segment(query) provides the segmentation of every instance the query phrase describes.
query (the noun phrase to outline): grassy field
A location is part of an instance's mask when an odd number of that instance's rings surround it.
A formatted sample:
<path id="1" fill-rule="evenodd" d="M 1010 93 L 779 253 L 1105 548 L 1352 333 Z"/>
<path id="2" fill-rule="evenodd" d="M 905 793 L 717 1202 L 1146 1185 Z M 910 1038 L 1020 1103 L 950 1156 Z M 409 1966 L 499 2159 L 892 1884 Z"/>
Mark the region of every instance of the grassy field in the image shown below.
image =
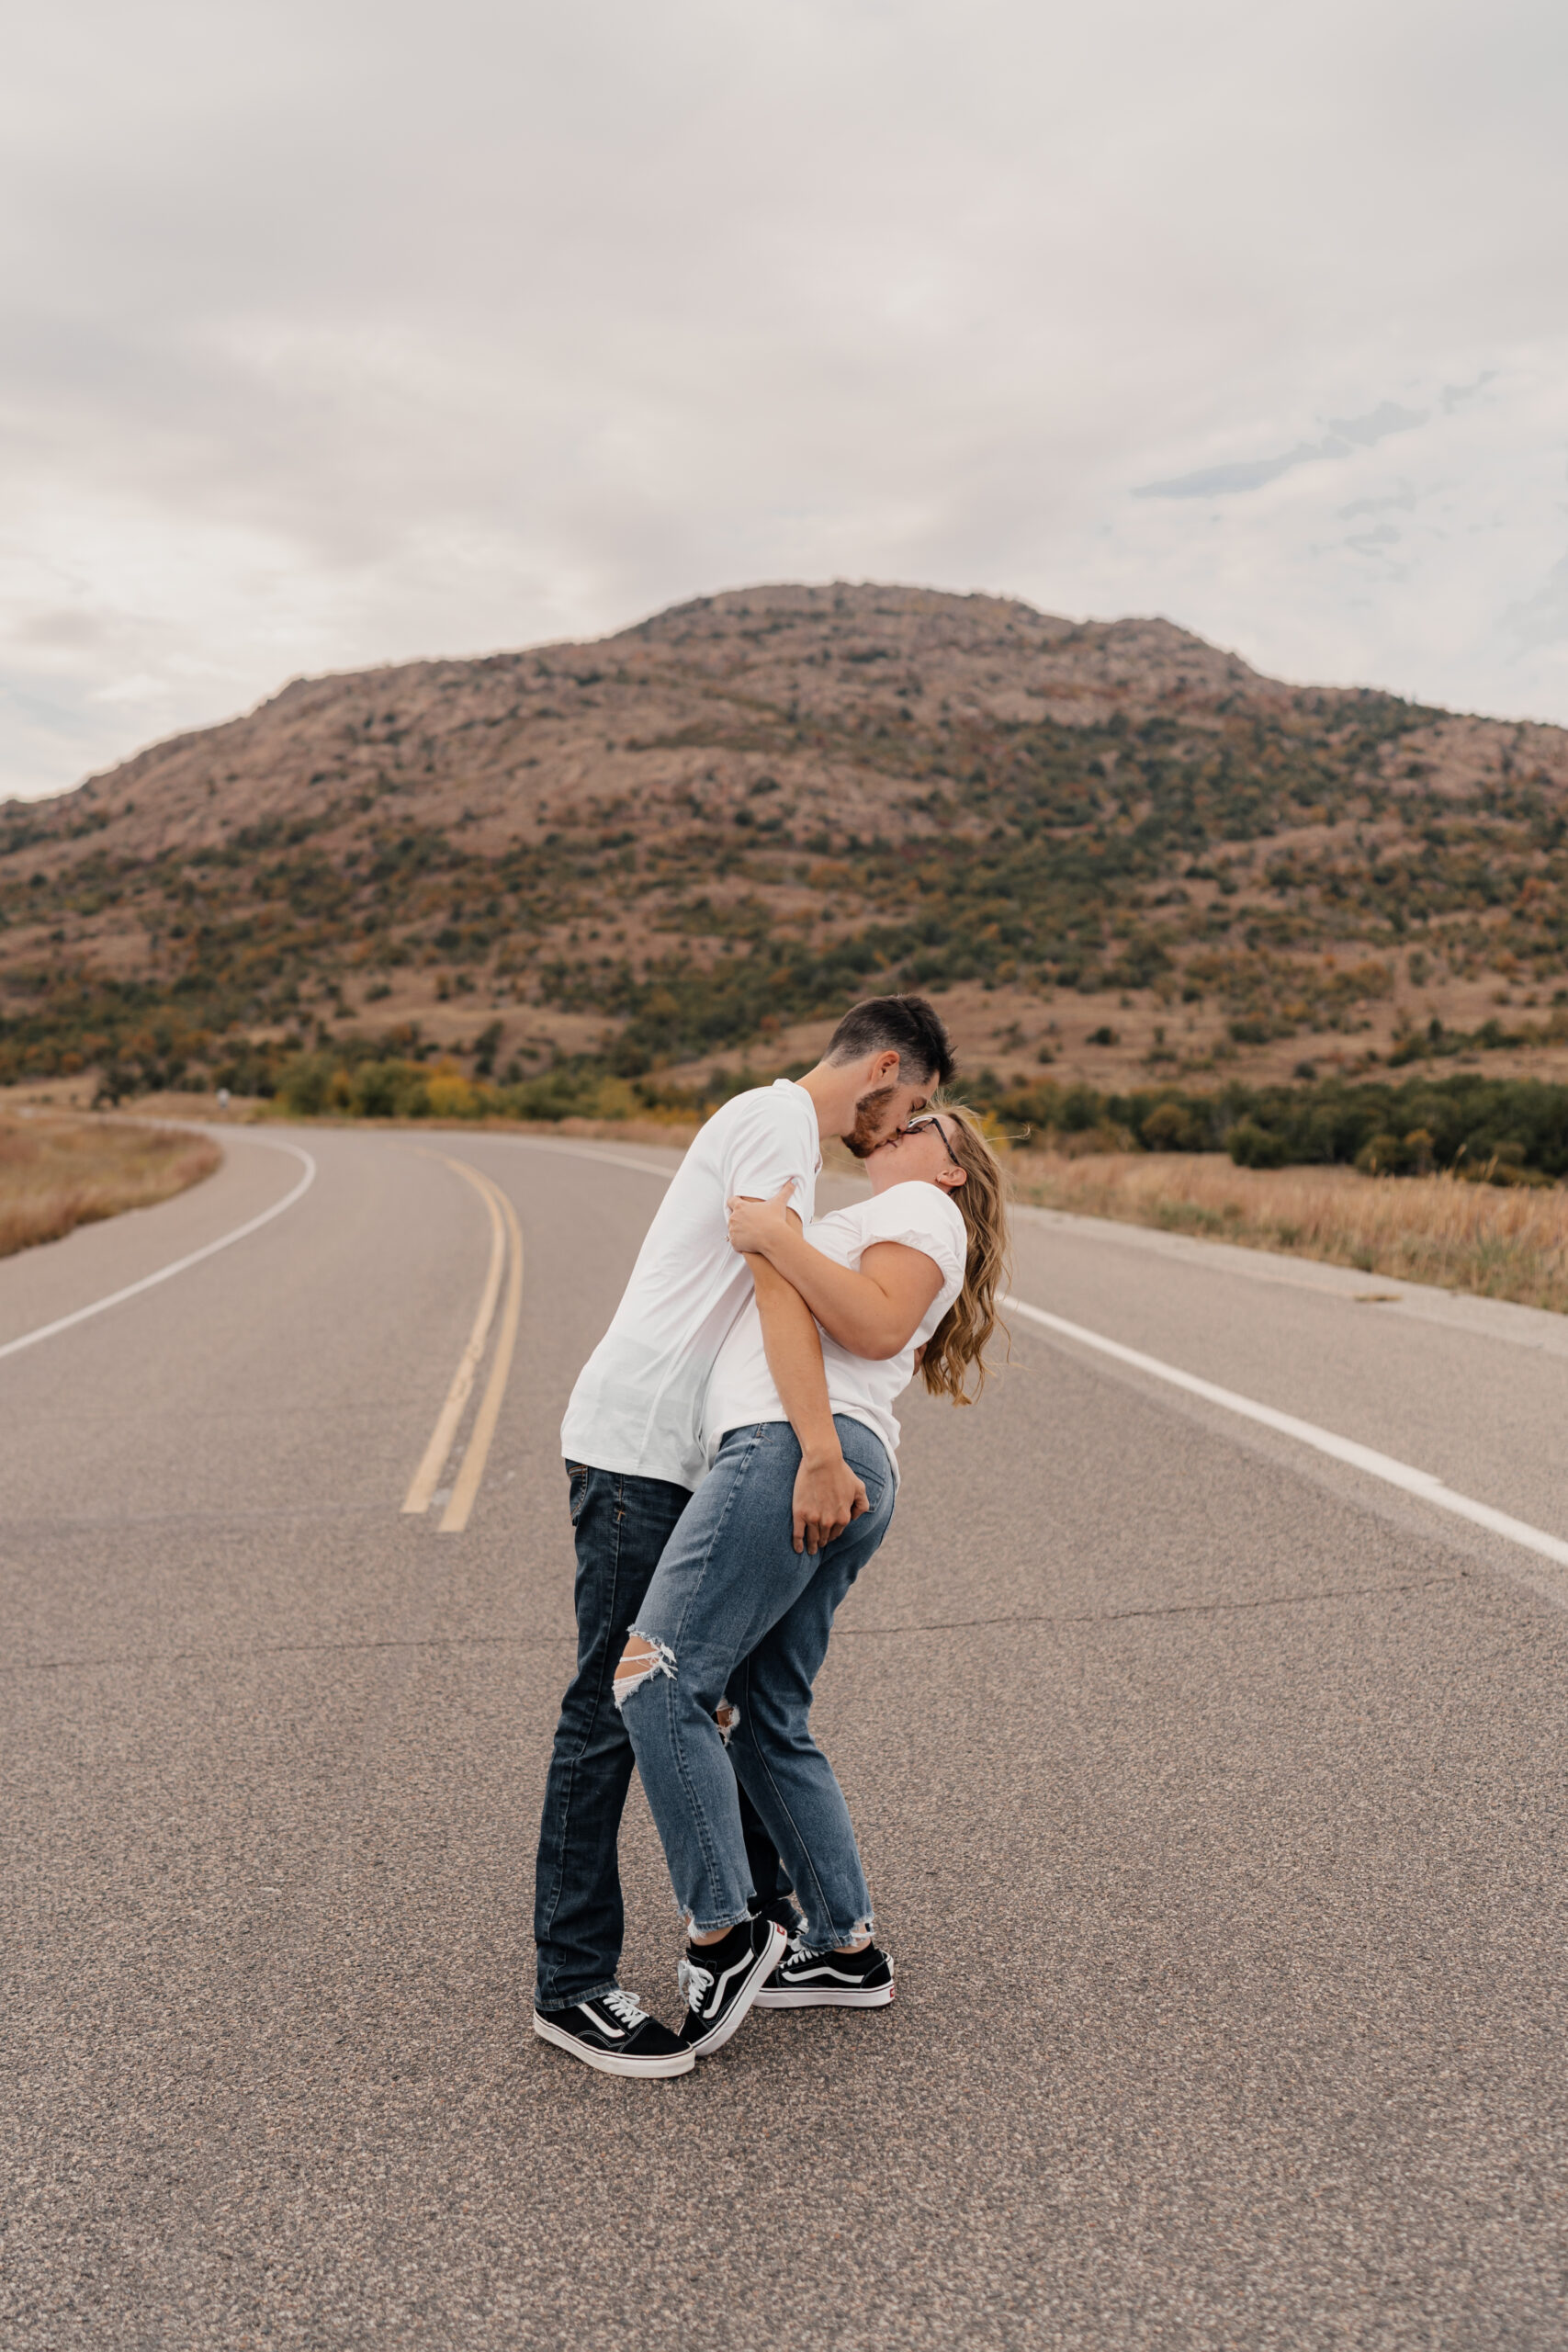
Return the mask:
<path id="1" fill-rule="evenodd" d="M 205 1138 L 178 1131 L 90 1117 L 40 1114 L 0 1114 L 0 1257 L 63 1236 L 78 1226 L 162 1201 L 210 1174 L 222 1158 L 219 1147 Z"/>
<path id="2" fill-rule="evenodd" d="M 1568 1310 L 1568 1188 L 1501 1190 L 1449 1176 L 1378 1178 L 1340 1168 L 1243 1169 L 1219 1154 L 1114 1153 L 1076 1157 L 1019 1151 L 1010 1159 L 1017 1198 L 1037 1204 L 1326 1261 L 1380 1275 L 1402 1278 L 1563 1312 Z"/>

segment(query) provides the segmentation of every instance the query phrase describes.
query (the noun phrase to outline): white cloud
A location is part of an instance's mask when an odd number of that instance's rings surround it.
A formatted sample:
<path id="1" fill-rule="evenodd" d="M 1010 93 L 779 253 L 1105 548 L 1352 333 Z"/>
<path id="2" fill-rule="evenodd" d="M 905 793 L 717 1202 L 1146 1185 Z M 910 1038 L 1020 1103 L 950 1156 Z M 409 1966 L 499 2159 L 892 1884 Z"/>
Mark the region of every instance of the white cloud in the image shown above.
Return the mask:
<path id="1" fill-rule="evenodd" d="M 1555 565 L 1537 594 L 1511 608 L 1505 621 L 1523 649 L 1551 648 L 1561 657 L 1568 651 L 1568 555 Z"/>
<path id="2" fill-rule="evenodd" d="M 1433 698 L 1568 719 L 1568 647 L 1554 617 L 1563 549 L 1568 208 L 1561 124 L 1568 21 L 1551 0 L 1506 0 L 1488 14 L 1426 0 L 1327 0 L 1313 18 L 1252 0 L 1107 0 L 1095 11 L 1016 0 L 791 1 L 791 5 L 456 0 L 437 17 L 401 0 L 238 0 L 230 9 L 82 0 L 22 28 L 0 96 L 6 336 L 0 443 L 0 790 L 55 788 L 162 731 L 225 716 L 297 672 L 611 628 L 671 599 L 743 581 L 848 574 L 1012 591 L 1068 613 L 1161 610 L 1292 678 L 1363 679 Z"/>

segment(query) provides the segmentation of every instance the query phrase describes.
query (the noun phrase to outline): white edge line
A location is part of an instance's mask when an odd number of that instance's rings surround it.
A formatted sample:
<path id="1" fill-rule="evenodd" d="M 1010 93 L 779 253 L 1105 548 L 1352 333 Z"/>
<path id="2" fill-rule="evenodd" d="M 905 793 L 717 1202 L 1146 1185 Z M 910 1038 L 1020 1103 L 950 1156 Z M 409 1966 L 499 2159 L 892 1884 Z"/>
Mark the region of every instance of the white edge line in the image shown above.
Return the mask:
<path id="1" fill-rule="evenodd" d="M 1010 1311 L 1231 1412 L 1261 1424 L 1485 1529 L 1562 1566 L 1568 1567 L 1568 1543 L 1447 1487 L 1438 1477 L 1306 1421 L 1246 1397 L 1010 1295 L 1001 1302 Z M 674 1171 L 628 1155 L 543 1138 L 513 1136 L 505 1140 L 554 1153 L 627 1167 L 668 1181 Z"/>
<path id="2" fill-rule="evenodd" d="M 241 1226 L 183 1258 L 108 1295 L 0 1345 L 0 1360 L 66 1330 L 135 1296 L 180 1273 L 254 1233 L 289 1208 L 307 1192 L 317 1175 L 317 1161 L 303 1147 L 276 1138 L 247 1136 L 245 1139 L 291 1154 L 304 1163 L 305 1174 L 283 1199 Z"/>
<path id="3" fill-rule="evenodd" d="M 1220 1408 L 1263 1425 L 1477 1525 L 1562 1566 L 1568 1566 L 1568 1543 L 1452 1489 L 1435 1476 L 1295 1417 L 1257 1402 L 1031 1305 L 1010 1295 L 1001 1301 L 1008 1310 Z"/>

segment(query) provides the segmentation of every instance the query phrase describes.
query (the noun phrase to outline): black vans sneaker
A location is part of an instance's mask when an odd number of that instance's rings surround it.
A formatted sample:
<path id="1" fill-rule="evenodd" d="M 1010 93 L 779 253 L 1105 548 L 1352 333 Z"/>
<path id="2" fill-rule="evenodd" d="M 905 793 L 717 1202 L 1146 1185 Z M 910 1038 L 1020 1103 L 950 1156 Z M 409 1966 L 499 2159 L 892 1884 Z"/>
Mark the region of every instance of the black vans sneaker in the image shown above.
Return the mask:
<path id="1" fill-rule="evenodd" d="M 677 2036 L 644 2012 L 636 1996 L 616 1988 L 593 1999 L 547 2013 L 534 2010 L 534 2030 L 539 2037 L 568 2052 L 598 2071 L 624 2076 L 663 2078 L 681 2075 L 694 2070 L 694 2056 Z"/>
<path id="2" fill-rule="evenodd" d="M 757 2007 L 773 2009 L 818 2007 L 871 2007 L 889 2005 L 896 1996 L 892 1958 L 871 1942 L 855 1952 L 830 1951 L 815 1953 L 805 1951 L 797 1938 L 756 1997 Z"/>
<path id="3" fill-rule="evenodd" d="M 748 1917 L 717 1943 L 705 1947 L 689 1947 L 680 1965 L 680 1983 L 688 2001 L 688 2015 L 678 2036 L 682 2048 L 700 2056 L 714 2053 L 730 2039 L 787 1947 L 786 1930 L 771 1919 Z"/>

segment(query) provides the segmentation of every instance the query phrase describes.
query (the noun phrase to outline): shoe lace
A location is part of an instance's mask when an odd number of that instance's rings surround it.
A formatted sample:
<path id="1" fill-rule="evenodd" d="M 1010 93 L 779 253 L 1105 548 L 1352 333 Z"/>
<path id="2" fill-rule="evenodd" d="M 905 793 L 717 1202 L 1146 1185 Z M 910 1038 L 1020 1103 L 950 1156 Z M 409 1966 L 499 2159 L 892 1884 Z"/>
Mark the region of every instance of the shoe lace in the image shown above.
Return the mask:
<path id="1" fill-rule="evenodd" d="M 714 1973 L 683 1956 L 678 1965 L 678 1985 L 691 2009 L 697 2012 L 715 1980 Z"/>
<path id="2" fill-rule="evenodd" d="M 615 1988 L 602 1996 L 604 2007 L 611 2011 L 620 2024 L 631 2030 L 647 2020 L 647 2015 L 635 1993 Z"/>

